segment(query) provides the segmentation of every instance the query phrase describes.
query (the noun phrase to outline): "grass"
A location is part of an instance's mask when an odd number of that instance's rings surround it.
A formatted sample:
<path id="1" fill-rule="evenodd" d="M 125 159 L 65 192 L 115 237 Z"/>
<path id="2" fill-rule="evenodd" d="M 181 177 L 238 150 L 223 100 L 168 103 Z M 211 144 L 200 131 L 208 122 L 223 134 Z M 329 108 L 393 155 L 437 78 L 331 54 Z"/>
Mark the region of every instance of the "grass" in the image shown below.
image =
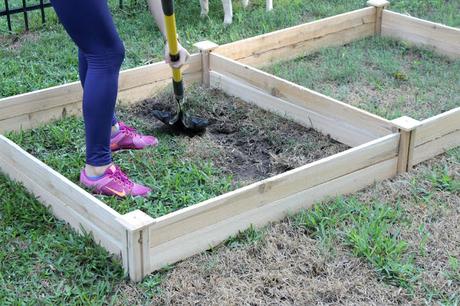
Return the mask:
<path id="1" fill-rule="evenodd" d="M 6 32 L 6 20 L 1 19 L 0 28 L 0 57 L 2 61 L 0 68 L 0 98 L 78 80 L 76 49 L 58 22 L 53 10 L 48 9 L 48 23 L 41 27 L 38 14 L 32 23 L 34 31 L 22 36 L 22 17 L 19 13 L 15 18 L 13 35 Z M 208 19 L 200 19 L 200 7 L 197 1 L 176 0 L 178 27 L 183 44 L 192 51 L 194 42 L 207 39 L 220 44 L 263 33 L 359 8 L 365 7 L 367 1 L 361 0 L 346 1 L 342 0 L 327 1 L 279 0 L 275 3 L 275 10 L 269 13 L 265 13 L 265 0 L 252 0 L 249 8 L 245 10 L 238 1 L 234 3 L 234 24 L 228 28 L 223 25 L 223 11 L 219 0 L 210 1 L 210 14 Z M 144 1 L 130 2 L 122 9 L 118 8 L 117 1 L 110 0 L 115 22 L 126 47 L 126 59 L 123 65 L 123 69 L 157 61 L 162 58 L 163 41 L 146 8 Z M 460 6 L 460 0 L 447 1 L 441 0 L 420 1 L 394 0 L 391 9 L 455 26 L 460 26 L 460 17 L 457 13 Z"/>
<path id="2" fill-rule="evenodd" d="M 393 119 L 406 115 L 421 120 L 460 106 L 460 60 L 455 61 L 439 56 L 428 50 L 414 47 L 410 47 L 403 42 L 381 37 L 373 37 L 351 43 L 343 47 L 326 48 L 320 51 L 292 61 L 278 63 L 265 69 L 269 72 L 298 84 L 328 95 L 332 97 L 388 119 Z"/>
<path id="3" fill-rule="evenodd" d="M 148 277 L 141 284 L 132 284 L 123 277 L 120 264 L 99 247 L 93 244 L 88 236 L 78 235 L 61 222 L 55 220 L 49 212 L 21 186 L 0 175 L 0 304 L 28 304 L 123 305 L 148 304 L 153 296 L 161 293 L 161 284 L 170 267 Z M 409 257 L 405 238 L 398 236 L 394 229 L 404 225 L 406 217 L 399 207 L 387 208 L 385 202 L 369 202 L 347 197 L 330 204 L 336 209 L 330 213 L 337 219 L 329 222 L 325 216 L 316 219 L 307 212 L 298 219 L 306 221 L 300 224 L 312 234 L 332 246 L 335 242 L 343 244 L 374 267 L 385 281 L 409 287 L 414 286 L 414 276 L 419 275 L 420 269 Z M 31 18 L 32 32 L 23 33 L 21 14 L 14 17 L 14 33 L 6 32 L 6 19 L 0 17 L 0 97 L 5 97 L 72 81 L 78 80 L 76 50 L 51 9 L 47 9 L 47 24 L 42 27 L 36 11 Z M 363 7 L 366 1 L 323 1 L 283 0 L 275 1 L 275 11 L 265 14 L 265 3 L 261 0 L 252 1 L 249 9 L 243 10 L 238 2 L 234 3 L 234 25 L 223 27 L 223 14 L 220 1 L 211 1 L 210 19 L 200 19 L 198 1 L 178 0 L 178 25 L 182 41 L 190 50 L 193 43 L 206 39 L 224 43 Z M 159 206 L 157 211 L 148 211 L 154 216 L 164 214 L 184 199 L 184 190 L 195 190 L 192 196 L 199 200 L 228 189 L 228 178 L 222 178 L 218 170 L 206 163 L 181 161 L 177 157 L 183 148 L 166 135 L 160 135 L 163 146 L 157 151 L 123 154 L 127 161 L 137 161 L 129 167 L 144 167 L 142 157 L 168 152 L 169 157 L 154 167 L 146 165 L 152 173 L 149 184 L 156 185 L 161 172 L 169 184 L 158 200 L 177 204 Z M 127 56 L 122 68 L 127 68 L 160 60 L 163 46 L 162 40 L 142 2 L 129 4 L 123 9 L 117 8 L 116 1 L 111 0 L 114 18 L 127 50 Z M 38 154 L 50 152 L 43 157 L 55 169 L 76 179 L 75 169 L 79 169 L 83 162 L 83 140 L 68 131 L 72 129 L 81 135 L 82 124 L 79 119 L 69 118 L 56 125 L 50 125 L 40 131 L 26 132 L 15 136 L 15 141 L 25 144 L 26 138 L 34 133 L 42 140 L 27 147 Z M 394 0 L 391 6 L 393 10 L 454 26 L 460 26 L 459 1 L 432 0 L 426 1 Z M 443 205 L 432 201 L 434 190 L 458 194 L 458 181 L 442 167 L 424 178 L 414 178 L 412 191 L 415 203 L 424 203 L 434 211 Z M 263 239 L 263 234 L 251 229 L 227 241 L 228 247 L 236 247 Z M 459 296 L 449 296 L 441 289 L 429 289 L 426 294 L 436 300 L 458 305 Z M 458 258 L 451 254 L 445 273 L 449 280 L 458 286 Z M 420 231 L 424 237 L 419 246 L 423 250 L 430 240 L 429 230 L 421 226 Z M 311 213 L 321 215 L 325 205 L 316 207 Z M 73 156 L 60 148 L 68 146 L 75 152 Z M 460 149 L 452 152 L 460 163 Z M 129 209 L 126 204 L 118 203 L 120 210 Z M 403 80 L 407 74 L 395 74 L 397 79 Z M 312 217 L 319 226 L 307 223 Z M 381 229 L 376 225 L 380 222 L 384 224 Z M 60 163 L 63 158 L 68 164 Z"/>
<path id="4" fill-rule="evenodd" d="M 384 188 L 380 188 L 373 198 L 365 197 L 365 201 L 359 197 L 366 191 L 354 196 L 341 198 L 318 205 L 293 217 L 293 223 L 304 230 L 306 234 L 320 241 L 329 254 L 340 245 L 347 247 L 355 256 L 362 257 L 378 274 L 383 281 L 394 286 L 407 289 L 410 295 L 422 294 L 428 303 L 437 302 L 454 305 L 459 302 L 460 297 L 455 289 L 451 292 L 446 285 L 432 284 L 423 278 L 425 263 L 420 259 L 427 256 L 428 245 L 435 243 L 434 231 L 435 223 L 448 216 L 453 213 L 453 220 L 458 220 L 458 212 L 455 207 L 455 202 L 460 198 L 460 179 L 457 172 L 460 160 L 458 156 L 460 149 L 449 151 L 451 166 L 438 165 L 428 167 L 409 181 L 410 191 L 406 194 L 402 193 L 392 202 L 382 202 L 380 193 L 384 192 Z M 459 256 L 450 254 L 441 269 L 447 282 L 454 288 L 460 288 L 459 277 Z M 446 197 L 454 197 L 453 207 L 446 208 Z M 421 213 L 417 207 L 427 207 L 428 211 L 422 218 L 416 215 Z M 454 250 L 437 250 L 435 252 L 448 253 Z M 413 240 L 417 240 L 414 236 L 419 236 L 417 245 Z M 415 215 L 412 210 L 419 211 Z M 446 223 L 443 227 L 450 226 Z M 451 167 L 456 164 L 457 168 Z"/>
<path id="5" fill-rule="evenodd" d="M 316 206 L 311 210 L 298 214 L 295 218 L 295 223 L 304 228 L 309 234 L 323 242 L 325 246 L 332 250 L 338 240 L 347 245 L 356 256 L 362 257 L 375 267 L 385 281 L 400 287 L 406 287 L 413 275 L 414 265 L 408 260 L 404 259 L 404 255 L 407 250 L 407 243 L 399 238 L 393 227 L 402 220 L 402 212 L 398 207 L 394 208 L 383 203 L 378 202 L 364 203 L 354 198 L 339 198 L 331 204 Z"/>
<path id="6" fill-rule="evenodd" d="M 184 158 L 186 148 L 184 143 L 177 138 L 163 132 L 155 132 L 160 142 L 159 147 L 145 150 L 121 152 L 114 154 L 114 162 L 129 173 L 132 179 L 153 188 L 154 192 L 150 198 L 128 198 L 121 200 L 111 197 L 101 196 L 102 200 L 121 214 L 137 209 L 141 209 L 153 217 L 161 216 L 189 205 L 200 202 L 224 193 L 233 188 L 231 176 L 224 174 L 210 162 L 201 160 L 197 157 L 193 159 Z M 85 153 L 85 144 L 82 118 L 70 117 L 39 128 L 18 133 L 11 133 L 6 135 L 26 150 L 74 182 L 78 182 L 80 169 L 84 167 Z M 136 126 L 142 131 L 148 132 L 148 125 L 138 119 Z"/>

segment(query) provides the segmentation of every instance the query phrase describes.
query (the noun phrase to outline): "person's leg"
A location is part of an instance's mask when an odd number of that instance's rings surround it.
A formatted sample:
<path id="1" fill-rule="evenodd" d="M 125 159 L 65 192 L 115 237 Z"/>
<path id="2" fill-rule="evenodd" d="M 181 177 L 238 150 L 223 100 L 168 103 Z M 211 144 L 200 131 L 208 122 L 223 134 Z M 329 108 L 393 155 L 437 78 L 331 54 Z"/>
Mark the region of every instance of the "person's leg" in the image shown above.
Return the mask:
<path id="1" fill-rule="evenodd" d="M 82 50 L 79 48 L 78 52 L 79 72 L 80 81 L 83 88 L 84 88 L 84 83 L 85 83 L 88 66 L 87 60 Z M 118 132 L 119 129 L 118 124 L 118 119 L 117 119 L 115 111 L 114 112 L 111 123 L 112 125 L 112 135 L 117 132 Z"/>
<path id="2" fill-rule="evenodd" d="M 124 57 L 124 48 L 116 30 L 106 1 L 102 0 L 53 0 L 52 3 L 64 27 L 79 48 L 80 58 L 85 60 L 80 63 L 82 80 L 84 89 L 83 100 L 83 114 L 85 122 L 87 153 L 87 164 L 96 167 L 111 165 L 110 137 L 115 104 L 118 88 L 118 80 L 119 70 Z"/>
<path id="3" fill-rule="evenodd" d="M 85 83 L 88 66 L 88 64 L 85 56 L 82 51 L 79 47 L 78 51 L 78 55 L 79 73 L 80 80 L 82 87 L 83 89 L 84 87 L 84 83 Z"/>
<path id="4" fill-rule="evenodd" d="M 118 88 L 118 79 L 120 67 L 124 57 L 124 47 L 115 28 L 106 0 L 50 0 L 61 22 L 69 35 L 79 48 L 81 62 L 79 66 L 84 90 L 83 97 L 83 114 L 85 123 L 86 139 L 86 166 L 80 177 L 81 182 L 86 186 L 92 188 L 95 192 L 110 195 L 117 195 L 123 197 L 129 195 L 147 195 L 151 189 L 132 183 L 120 169 L 112 165 L 112 161 L 110 145 L 112 124 L 114 117 L 114 111 Z"/>

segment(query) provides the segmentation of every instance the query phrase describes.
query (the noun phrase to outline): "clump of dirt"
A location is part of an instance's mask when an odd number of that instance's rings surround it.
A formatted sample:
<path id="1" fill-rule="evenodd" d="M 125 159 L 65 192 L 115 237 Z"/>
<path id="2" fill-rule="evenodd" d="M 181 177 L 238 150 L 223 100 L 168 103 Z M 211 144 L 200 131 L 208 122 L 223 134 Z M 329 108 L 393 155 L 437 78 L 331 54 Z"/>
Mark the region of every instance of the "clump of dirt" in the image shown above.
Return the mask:
<path id="1" fill-rule="evenodd" d="M 206 118 L 211 122 L 205 134 L 195 137 L 182 137 L 181 141 L 186 142 L 187 150 L 185 158 L 211 159 L 216 166 L 233 175 L 236 181 L 250 183 L 277 174 L 281 173 L 330 155 L 346 150 L 348 147 L 312 129 L 305 127 L 249 104 L 237 98 L 231 97 L 217 90 L 210 90 L 199 87 L 188 88 L 186 107 L 192 115 Z M 171 111 L 175 109 L 175 102 L 170 94 L 164 93 L 154 98 L 145 100 L 127 111 L 133 115 L 141 118 L 154 128 L 165 129 L 164 125 L 153 117 L 153 110 Z"/>

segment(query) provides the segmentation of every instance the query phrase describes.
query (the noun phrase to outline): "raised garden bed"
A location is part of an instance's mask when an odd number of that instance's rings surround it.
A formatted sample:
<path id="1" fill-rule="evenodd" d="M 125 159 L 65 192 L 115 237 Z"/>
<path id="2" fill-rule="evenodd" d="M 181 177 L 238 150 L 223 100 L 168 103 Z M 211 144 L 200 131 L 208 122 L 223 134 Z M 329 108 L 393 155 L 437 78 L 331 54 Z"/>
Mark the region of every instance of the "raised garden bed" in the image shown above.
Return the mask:
<path id="1" fill-rule="evenodd" d="M 423 121 L 402 117 L 391 121 L 269 74 L 247 65 L 267 66 L 280 59 L 291 59 L 303 54 L 326 47 L 341 45 L 380 33 L 434 46 L 436 50 L 452 57 L 459 57 L 460 30 L 431 23 L 383 10 L 386 1 L 372 1 L 371 7 L 221 46 L 206 42 L 197 44 L 202 53 L 193 55 L 185 75 L 188 82 L 201 81 L 203 85 L 218 89 L 233 97 L 279 115 L 304 127 L 306 133 L 313 129 L 332 139 L 352 148 L 274 176 L 277 172 L 266 173 L 270 177 L 233 191 L 159 217 L 153 218 L 139 209 L 123 215 L 88 193 L 7 138 L 0 135 L 0 169 L 12 178 L 21 182 L 60 218 L 65 220 L 76 229 L 91 232 L 95 240 L 112 253 L 121 256 L 124 268 L 133 280 L 139 280 L 151 272 L 209 248 L 251 225 L 260 226 L 311 205 L 325 198 L 352 192 L 410 169 L 412 165 L 460 144 L 460 108 Z M 79 83 L 70 84 L 0 100 L 0 132 L 34 128 L 52 120 L 80 114 L 81 90 Z M 170 69 L 166 63 L 158 63 L 122 72 L 120 79 L 120 100 L 125 106 L 154 97 L 170 82 Z M 244 105 L 237 101 L 232 104 L 238 111 Z M 207 137 L 218 139 L 212 128 Z M 134 115 L 125 109 L 127 118 Z M 151 117 L 144 113 L 144 120 Z M 249 155 L 258 151 L 248 150 Z M 220 131 L 228 131 L 228 126 Z"/>
<path id="2" fill-rule="evenodd" d="M 418 120 L 426 119 L 460 106 L 460 60 L 446 57 L 427 49 L 409 45 L 402 41 L 384 37 L 377 36 L 350 43 L 344 46 L 323 49 L 317 52 L 286 62 L 280 62 L 263 70 L 300 85 L 322 93 L 390 120 L 406 115 Z"/>
<path id="3" fill-rule="evenodd" d="M 207 133 L 193 137 L 171 134 L 165 126 L 153 117 L 152 110 L 160 108 L 164 109 L 173 105 L 170 88 L 155 97 L 127 107 L 122 107 L 118 112 L 118 116 L 146 133 L 154 133 L 160 140 L 160 147 L 139 151 L 127 151 L 114 154 L 115 163 L 122 166 L 134 179 L 155 189 L 153 195 L 146 199 L 141 198 L 120 200 L 113 197 L 97 196 L 115 210 L 122 214 L 139 209 L 153 217 L 159 217 L 180 209 L 209 199 L 238 188 L 296 168 L 320 159 L 347 150 L 348 146 L 341 144 L 314 130 L 310 129 L 246 103 L 239 99 L 231 97 L 218 91 L 196 86 L 188 89 L 187 98 L 193 113 L 208 118 L 211 123 Z M 79 173 L 85 159 L 84 128 L 82 119 L 72 116 L 41 127 L 25 131 L 9 133 L 5 135 L 30 153 L 78 185 Z"/>

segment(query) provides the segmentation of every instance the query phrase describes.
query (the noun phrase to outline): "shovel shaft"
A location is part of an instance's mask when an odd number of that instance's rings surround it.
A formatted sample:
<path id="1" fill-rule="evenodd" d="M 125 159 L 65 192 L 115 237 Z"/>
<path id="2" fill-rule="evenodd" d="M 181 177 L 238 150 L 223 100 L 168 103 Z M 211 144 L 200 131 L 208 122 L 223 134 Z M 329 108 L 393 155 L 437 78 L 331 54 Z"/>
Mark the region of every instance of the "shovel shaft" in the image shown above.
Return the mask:
<path id="1" fill-rule="evenodd" d="M 180 57 L 179 51 L 179 47 L 177 39 L 177 33 L 175 16 L 174 11 L 174 7 L 173 0 L 162 0 L 162 6 L 165 18 L 165 23 L 167 42 L 169 47 L 171 60 L 174 62 L 179 61 Z M 184 95 L 184 89 L 182 73 L 180 68 L 172 68 L 173 76 L 173 83 L 174 93 L 177 99 L 182 99 Z"/>

